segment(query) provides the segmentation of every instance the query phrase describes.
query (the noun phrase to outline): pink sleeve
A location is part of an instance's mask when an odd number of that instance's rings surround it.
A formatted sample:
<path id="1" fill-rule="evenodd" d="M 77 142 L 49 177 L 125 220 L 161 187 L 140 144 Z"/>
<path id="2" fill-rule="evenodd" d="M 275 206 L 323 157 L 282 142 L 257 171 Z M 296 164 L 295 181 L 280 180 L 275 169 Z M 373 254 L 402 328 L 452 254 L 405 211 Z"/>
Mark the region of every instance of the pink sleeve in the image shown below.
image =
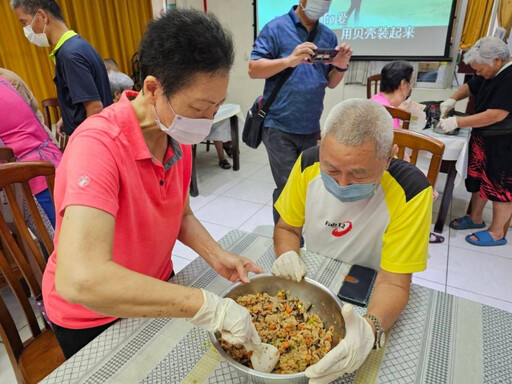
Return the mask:
<path id="1" fill-rule="evenodd" d="M 71 205 L 76 205 L 92 207 L 105 211 L 115 217 L 119 207 L 119 171 L 115 155 L 116 143 L 110 138 L 106 137 L 98 138 L 98 132 L 83 131 L 75 134 L 68 146 L 57 172 L 55 194 L 59 214 L 63 215 L 65 209 Z"/>

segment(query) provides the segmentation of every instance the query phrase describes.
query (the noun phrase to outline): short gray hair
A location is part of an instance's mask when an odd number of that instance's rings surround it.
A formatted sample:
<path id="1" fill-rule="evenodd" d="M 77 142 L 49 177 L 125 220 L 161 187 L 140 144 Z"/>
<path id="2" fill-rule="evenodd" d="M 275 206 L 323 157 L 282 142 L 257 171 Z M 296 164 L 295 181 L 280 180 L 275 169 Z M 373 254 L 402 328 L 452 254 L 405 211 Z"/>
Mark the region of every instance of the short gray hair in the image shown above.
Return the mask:
<path id="1" fill-rule="evenodd" d="M 503 61 L 510 59 L 510 52 L 505 42 L 496 37 L 483 37 L 476 42 L 469 51 L 464 54 L 464 62 L 469 65 L 474 62 L 481 64 L 493 65 L 493 61 L 495 58 L 499 58 Z"/>
<path id="2" fill-rule="evenodd" d="M 108 73 L 109 82 L 112 94 L 117 93 L 121 93 L 125 90 L 132 89 L 134 85 L 134 81 L 127 75 L 121 72 L 116 71 L 112 71 Z"/>
<path id="3" fill-rule="evenodd" d="M 61 8 L 55 0 L 11 0 L 10 5 L 13 10 L 20 8 L 25 12 L 34 16 L 38 9 L 42 9 L 47 13 L 49 13 L 59 20 L 64 21 L 62 14 Z"/>
<path id="4" fill-rule="evenodd" d="M 325 122 L 322 134 L 323 138 L 327 135 L 332 135 L 338 143 L 349 146 L 358 146 L 363 144 L 368 140 L 375 142 L 375 150 L 377 158 L 382 159 L 390 156 L 394 136 L 393 129 L 393 121 L 388 111 L 381 105 L 373 101 L 365 99 L 349 99 L 338 104 L 331 110 Z"/>

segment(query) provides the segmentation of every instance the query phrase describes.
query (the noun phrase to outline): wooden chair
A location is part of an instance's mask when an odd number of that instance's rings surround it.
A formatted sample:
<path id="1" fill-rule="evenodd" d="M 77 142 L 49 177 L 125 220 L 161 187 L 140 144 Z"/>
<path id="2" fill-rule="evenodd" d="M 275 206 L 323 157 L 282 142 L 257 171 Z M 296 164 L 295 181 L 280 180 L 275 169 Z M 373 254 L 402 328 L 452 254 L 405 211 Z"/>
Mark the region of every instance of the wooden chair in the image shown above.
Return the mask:
<path id="1" fill-rule="evenodd" d="M 17 330 L 16 325 L 4 302 L 0 296 L 0 335 L 5 346 L 18 382 L 26 384 L 37 383 L 65 361 L 64 356 L 52 331 L 46 322 L 41 328 L 28 298 L 29 293 L 35 298 L 41 297 L 41 278 L 46 264 L 41 250 L 31 235 L 17 203 L 14 191 L 15 184 L 20 184 L 25 198 L 44 247 L 49 254 L 53 251 L 53 244 L 37 209 L 28 181 L 34 177 L 39 176 L 45 176 L 51 195 L 53 195 L 55 168 L 51 162 L 13 162 L 0 165 L 0 188 L 4 190 L 14 221 L 17 234 L 28 247 L 23 247 L 16 241 L 5 220 L 4 216 L 0 212 L 0 239 L 4 249 L 0 251 L 0 270 L 14 293 L 26 317 L 32 337 L 23 342 Z M 29 289 L 27 294 L 7 255 L 11 256 Z"/>
<path id="2" fill-rule="evenodd" d="M 13 151 L 10 147 L 4 146 L 0 146 L 0 163 L 6 162 L 10 162 L 15 161 L 15 157 Z"/>
<path id="3" fill-rule="evenodd" d="M 42 101 L 43 113 L 45 125 L 53 132 L 52 125 L 57 123 L 61 116 L 60 105 L 57 98 L 50 98 Z M 57 140 L 59 148 L 64 151 L 66 146 L 68 142 L 69 136 L 62 136 L 55 132 L 55 136 Z"/>
<path id="4" fill-rule="evenodd" d="M 381 75 L 379 74 L 374 74 L 376 75 L 369 76 L 367 79 L 367 98 L 370 99 L 371 97 L 379 92 L 379 84 L 381 79 Z M 373 94 L 372 91 L 372 86 L 373 88 Z"/>
<path id="5" fill-rule="evenodd" d="M 0 335 L 14 370 L 18 384 L 30 384 L 39 382 L 64 362 L 65 358 L 60 348 L 57 340 L 53 332 L 47 325 L 40 327 L 33 309 L 29 301 L 26 293 L 22 285 L 11 270 L 10 265 L 5 257 L 4 253 L 0 250 L 0 270 L 6 278 L 18 301 L 26 317 L 32 337 L 25 341 L 22 340 L 12 316 L 9 311 L 0 295 Z"/>
<path id="6" fill-rule="evenodd" d="M 45 259 L 39 246 L 32 236 L 17 202 L 14 188 L 15 184 L 20 184 L 40 239 L 42 244 L 49 256 L 54 249 L 52 240 L 43 222 L 37 207 L 28 182 L 32 178 L 38 176 L 45 176 L 52 197 L 53 195 L 55 168 L 51 162 L 17 162 L 13 163 L 0 164 L 0 189 L 4 190 L 13 218 L 16 233 L 20 238 L 16 241 L 4 217 L 0 212 L 0 240 L 5 250 L 14 260 L 35 298 L 41 294 L 41 280 L 46 264 Z M 21 242 L 26 245 L 27 249 L 21 246 Z M 30 265 L 34 266 L 33 270 Z"/>
<path id="7" fill-rule="evenodd" d="M 0 146 L 0 163 L 11 162 L 15 161 L 15 157 L 13 152 L 11 148 L 4 146 Z M 18 269 L 16 264 L 11 257 L 9 261 L 18 280 L 23 277 Z M 0 288 L 1 288 L 7 285 L 7 281 L 0 271 Z M 0 194 L 3 197 L 3 191 L 0 190 Z M 2 250 L 2 245 L 0 241 L 0 250 Z M 0 212 L 3 208 L 1 206 Z M 2 200 L 3 203 L 3 198 Z"/>
<path id="8" fill-rule="evenodd" d="M 417 162 L 419 151 L 426 151 L 432 154 L 428 171 L 427 178 L 432 187 L 435 187 L 441 164 L 442 157 L 444 152 L 445 144 L 437 139 L 414 132 L 401 129 L 394 130 L 394 139 L 393 143 L 399 146 L 398 158 L 403 159 L 405 154 L 405 149 L 408 148 L 412 150 L 410 157 L 410 162 L 415 165 Z"/>
<path id="9" fill-rule="evenodd" d="M 406 130 L 410 129 L 409 128 L 411 117 L 411 113 L 408 112 L 404 110 L 397 108 L 394 107 L 384 106 L 388 111 L 391 115 L 394 118 L 398 119 L 402 121 L 402 125 L 401 128 Z"/>

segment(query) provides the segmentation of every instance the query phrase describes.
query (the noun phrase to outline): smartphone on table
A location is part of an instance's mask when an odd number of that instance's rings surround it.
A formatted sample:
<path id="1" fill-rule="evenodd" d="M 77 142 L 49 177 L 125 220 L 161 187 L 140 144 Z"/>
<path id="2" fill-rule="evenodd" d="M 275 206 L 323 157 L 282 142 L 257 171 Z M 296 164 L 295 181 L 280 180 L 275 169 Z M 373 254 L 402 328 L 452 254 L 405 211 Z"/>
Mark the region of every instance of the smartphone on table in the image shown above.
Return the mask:
<path id="1" fill-rule="evenodd" d="M 369 301 L 370 296 L 377 273 L 374 269 L 358 265 L 353 265 L 350 269 L 337 295 L 341 300 L 360 306 L 367 306 Z"/>
<path id="2" fill-rule="evenodd" d="M 316 62 L 331 63 L 334 57 L 337 55 L 338 51 L 335 49 L 325 49 L 317 48 L 319 49 L 315 50 L 315 54 L 311 57 L 311 62 Z"/>

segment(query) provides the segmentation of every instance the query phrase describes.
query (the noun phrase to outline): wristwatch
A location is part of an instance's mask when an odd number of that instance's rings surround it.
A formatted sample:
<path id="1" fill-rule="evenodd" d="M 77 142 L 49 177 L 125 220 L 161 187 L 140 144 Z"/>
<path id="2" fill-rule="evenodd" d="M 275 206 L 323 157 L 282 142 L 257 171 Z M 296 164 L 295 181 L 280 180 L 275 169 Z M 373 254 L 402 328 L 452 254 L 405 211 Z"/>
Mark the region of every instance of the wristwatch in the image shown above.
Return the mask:
<path id="1" fill-rule="evenodd" d="M 349 65 L 348 63 L 346 68 L 341 68 L 334 66 L 334 69 L 338 71 L 338 72 L 342 72 L 342 73 L 347 71 L 349 67 Z"/>
<path id="2" fill-rule="evenodd" d="M 385 332 L 382 327 L 379 321 L 374 315 L 367 313 L 366 314 L 362 316 L 369 319 L 374 323 L 376 331 L 375 338 L 375 343 L 373 349 L 379 350 L 383 348 L 385 344 L 386 338 Z"/>

